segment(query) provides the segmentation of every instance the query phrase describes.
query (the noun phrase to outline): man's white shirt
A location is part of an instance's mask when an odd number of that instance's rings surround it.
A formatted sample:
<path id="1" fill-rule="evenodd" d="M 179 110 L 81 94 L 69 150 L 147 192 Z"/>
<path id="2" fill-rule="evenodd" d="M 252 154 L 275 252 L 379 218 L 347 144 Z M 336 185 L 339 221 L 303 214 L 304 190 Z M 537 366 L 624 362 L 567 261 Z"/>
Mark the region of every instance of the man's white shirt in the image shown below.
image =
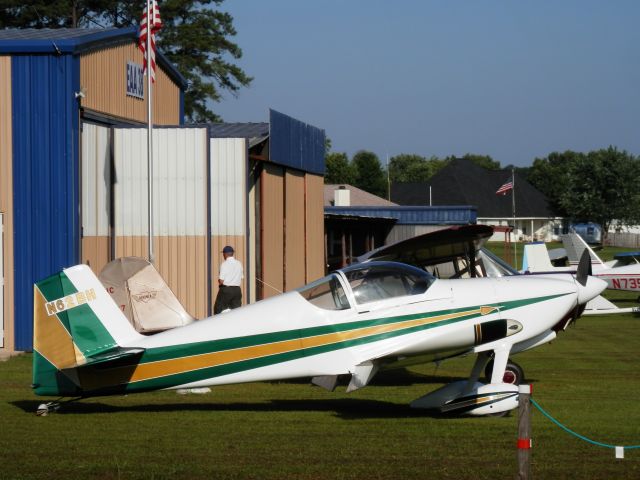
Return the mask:
<path id="1" fill-rule="evenodd" d="M 237 260 L 233 257 L 229 257 L 221 264 L 220 268 L 219 279 L 222 280 L 225 286 L 240 286 L 242 282 L 243 276 L 243 268 L 241 262 Z"/>

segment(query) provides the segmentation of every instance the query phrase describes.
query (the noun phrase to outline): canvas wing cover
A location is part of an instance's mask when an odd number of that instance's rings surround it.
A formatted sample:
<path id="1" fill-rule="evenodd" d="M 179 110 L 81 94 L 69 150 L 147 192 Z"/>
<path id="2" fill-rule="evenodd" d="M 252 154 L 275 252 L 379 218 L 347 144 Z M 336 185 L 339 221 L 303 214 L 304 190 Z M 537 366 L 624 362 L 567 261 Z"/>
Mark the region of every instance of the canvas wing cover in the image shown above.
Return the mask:
<path id="1" fill-rule="evenodd" d="M 188 314 L 153 265 L 140 257 L 123 257 L 115 260 L 106 265 L 99 276 L 101 282 L 136 330 L 141 333 L 152 333 L 182 326 L 193 322 L 194 318 Z"/>

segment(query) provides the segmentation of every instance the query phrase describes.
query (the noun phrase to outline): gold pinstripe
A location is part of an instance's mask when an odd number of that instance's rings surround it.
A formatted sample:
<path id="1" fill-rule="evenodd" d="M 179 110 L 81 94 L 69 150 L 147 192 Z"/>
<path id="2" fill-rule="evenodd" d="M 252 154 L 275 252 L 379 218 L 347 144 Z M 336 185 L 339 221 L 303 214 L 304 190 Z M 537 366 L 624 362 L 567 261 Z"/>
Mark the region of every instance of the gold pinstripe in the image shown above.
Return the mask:
<path id="1" fill-rule="evenodd" d="M 481 313 L 482 307 L 467 311 L 447 314 L 432 317 L 428 317 L 390 324 L 362 328 L 350 331 L 330 333 L 302 339 L 290 340 L 230 350 L 156 361 L 137 365 L 130 378 L 130 382 L 136 382 L 211 367 L 283 353 L 345 341 L 376 335 L 453 319 L 469 315 Z"/>

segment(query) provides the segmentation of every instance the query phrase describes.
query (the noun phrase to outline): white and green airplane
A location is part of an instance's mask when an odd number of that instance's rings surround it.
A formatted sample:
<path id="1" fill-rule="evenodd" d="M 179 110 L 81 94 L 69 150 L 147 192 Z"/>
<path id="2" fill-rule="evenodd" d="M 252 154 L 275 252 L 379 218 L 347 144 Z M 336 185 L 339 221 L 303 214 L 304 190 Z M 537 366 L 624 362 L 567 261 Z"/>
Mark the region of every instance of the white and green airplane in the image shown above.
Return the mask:
<path id="1" fill-rule="evenodd" d="M 517 407 L 518 386 L 503 381 L 508 356 L 549 342 L 579 314 L 584 305 L 606 287 L 606 283 L 588 275 L 589 262 L 586 256 L 576 275 L 558 274 L 551 277 L 515 275 L 495 278 L 439 279 L 419 268 L 396 262 L 369 262 L 346 267 L 304 287 L 226 313 L 151 335 L 142 335 L 137 332 L 87 265 L 71 267 L 34 285 L 34 330 L 33 389 L 38 396 L 84 397 L 133 393 L 164 389 L 180 389 L 308 377 L 316 384 L 333 391 L 341 375 L 350 375 L 349 392 L 367 385 L 379 369 L 415 362 L 436 361 L 460 355 L 478 354 L 469 379 L 449 384 L 414 401 L 412 407 L 437 409 L 441 412 L 480 415 L 504 412 Z M 481 373 L 489 359 L 494 359 L 489 384 L 479 383 Z M 39 411 L 46 413 L 50 405 L 44 403 Z"/>

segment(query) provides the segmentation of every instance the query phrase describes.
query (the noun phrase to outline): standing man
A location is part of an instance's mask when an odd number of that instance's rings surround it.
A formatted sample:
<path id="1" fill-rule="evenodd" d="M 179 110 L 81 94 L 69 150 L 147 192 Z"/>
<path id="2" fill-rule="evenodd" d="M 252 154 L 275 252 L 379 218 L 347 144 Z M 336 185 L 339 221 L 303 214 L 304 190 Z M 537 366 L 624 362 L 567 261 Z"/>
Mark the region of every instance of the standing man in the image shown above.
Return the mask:
<path id="1" fill-rule="evenodd" d="M 241 262 L 234 258 L 234 249 L 230 246 L 225 246 L 222 251 L 224 260 L 220 267 L 218 283 L 219 288 L 214 307 L 214 314 L 218 314 L 227 309 L 233 309 L 241 306 L 242 299 L 242 295 L 240 287 L 243 277 L 243 268 Z"/>

